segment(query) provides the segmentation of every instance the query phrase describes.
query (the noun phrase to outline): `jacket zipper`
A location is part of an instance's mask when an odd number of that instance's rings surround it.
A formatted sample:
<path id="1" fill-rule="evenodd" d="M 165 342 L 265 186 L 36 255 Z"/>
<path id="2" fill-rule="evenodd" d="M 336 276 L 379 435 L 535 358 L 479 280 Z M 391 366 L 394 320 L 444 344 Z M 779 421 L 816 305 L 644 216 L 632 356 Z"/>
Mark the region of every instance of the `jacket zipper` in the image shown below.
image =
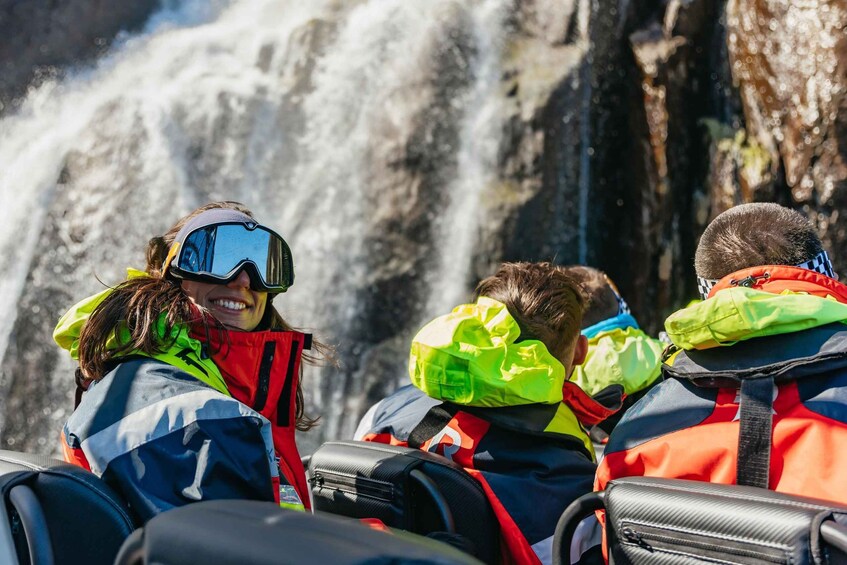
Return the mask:
<path id="1" fill-rule="evenodd" d="M 267 401 L 272 367 L 275 354 L 276 341 L 267 341 L 264 346 L 259 369 L 257 389 L 253 407 L 252 408 L 258 412 L 263 410 Z"/>
<path id="2" fill-rule="evenodd" d="M 289 427 L 291 424 L 291 407 L 292 393 L 295 376 L 294 371 L 296 364 L 299 345 L 299 341 L 293 340 L 291 344 L 285 378 L 280 396 L 279 397 L 277 407 L 277 420 L 276 424 L 281 427 Z"/>

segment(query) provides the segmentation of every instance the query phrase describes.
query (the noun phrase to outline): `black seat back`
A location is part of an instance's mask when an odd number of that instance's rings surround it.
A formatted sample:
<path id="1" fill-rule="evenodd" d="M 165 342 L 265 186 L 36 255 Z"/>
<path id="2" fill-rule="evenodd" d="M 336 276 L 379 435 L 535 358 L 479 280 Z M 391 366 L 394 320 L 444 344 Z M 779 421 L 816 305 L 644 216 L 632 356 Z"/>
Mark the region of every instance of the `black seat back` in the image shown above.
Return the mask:
<path id="1" fill-rule="evenodd" d="M 606 531 L 610 564 L 672 564 L 676 565 L 712 563 L 765 564 L 806 564 L 847 563 L 847 508 L 831 502 L 779 493 L 756 487 L 714 484 L 693 481 L 644 477 L 632 477 L 611 481 L 604 492 L 585 495 L 569 506 L 558 523 L 553 545 L 554 563 L 568 563 L 572 536 L 578 522 L 596 510 L 606 508 Z"/>
<path id="2" fill-rule="evenodd" d="M 164 512 L 150 520 L 127 539 L 114 565 L 146 565 L 150 564 L 191 565 L 210 563 L 217 565 L 301 565 L 321 564 L 346 565 L 407 564 L 480 565 L 475 559 L 446 545 L 404 532 L 390 533 L 376 531 L 353 520 L 325 514 L 310 514 L 283 509 L 271 502 L 231 500 L 216 500 L 196 503 Z"/>
<path id="3" fill-rule="evenodd" d="M 368 442 L 345 441 L 324 443 L 310 458 L 308 474 L 315 509 L 354 518 L 377 518 L 389 526 L 425 535 L 437 532 L 455 533 L 470 542 L 471 552 L 478 558 L 488 563 L 496 563 L 500 557 L 499 525 L 481 486 L 459 466 L 441 456 L 415 449 Z"/>
<path id="4" fill-rule="evenodd" d="M 126 504 L 98 477 L 82 468 L 42 456 L 0 450 L 0 493 L 4 509 L 0 514 L 5 521 L 0 525 L 0 562 L 11 563 L 7 545 L 12 542 L 16 560 L 22 564 L 111 564 L 125 538 L 134 530 L 134 524 Z"/>

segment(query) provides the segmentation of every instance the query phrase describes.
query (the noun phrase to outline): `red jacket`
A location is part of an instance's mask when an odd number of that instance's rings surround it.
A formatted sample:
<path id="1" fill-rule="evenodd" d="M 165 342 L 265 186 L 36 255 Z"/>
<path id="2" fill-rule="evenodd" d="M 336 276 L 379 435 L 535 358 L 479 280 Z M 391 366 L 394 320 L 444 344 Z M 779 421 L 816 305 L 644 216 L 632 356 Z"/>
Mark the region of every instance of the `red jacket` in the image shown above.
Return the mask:
<path id="1" fill-rule="evenodd" d="M 573 418 L 573 429 L 562 426 L 562 414 L 572 414 L 584 421 L 594 423 L 607 417 L 620 406 L 620 390 L 615 390 L 616 406 L 610 409 L 591 399 L 574 384 L 566 381 L 563 404 L 557 405 L 537 404 L 495 408 L 474 408 L 438 401 L 410 385 L 403 387 L 373 407 L 364 418 L 355 435 L 356 439 L 418 448 L 442 455 L 462 466 L 482 487 L 500 525 L 503 563 L 551 563 L 552 539 L 557 520 L 566 507 L 578 497 L 589 492 L 595 469 L 591 447 L 586 434 Z"/>
<path id="2" fill-rule="evenodd" d="M 738 471 L 741 391 L 739 385 L 744 379 L 765 377 L 774 379 L 771 419 L 770 455 L 764 478 L 772 490 L 847 503 L 847 400 L 847 326 L 838 321 L 788 333 L 751 338 L 728 346 L 679 351 L 662 367 L 665 380 L 629 411 L 612 435 L 596 476 L 595 490 L 602 490 L 611 479 L 628 476 L 653 476 L 735 484 Z M 788 290 L 847 302 L 847 286 L 825 276 L 800 268 L 767 266 L 747 269 L 724 278 L 715 286 L 710 296 L 741 281 L 755 289 L 778 294 Z"/>
<path id="3" fill-rule="evenodd" d="M 229 332 L 212 332 L 207 337 L 197 332 L 191 335 L 195 338 L 207 342 L 212 359 L 220 371 L 232 396 L 270 420 L 275 452 L 281 474 L 295 490 L 306 509 L 310 508 L 309 488 L 306 482 L 305 473 L 295 440 L 296 422 L 296 392 L 299 381 L 302 350 L 311 348 L 311 335 L 293 331 Z M 286 492 L 284 485 L 280 490 L 280 495 L 285 503 Z"/>

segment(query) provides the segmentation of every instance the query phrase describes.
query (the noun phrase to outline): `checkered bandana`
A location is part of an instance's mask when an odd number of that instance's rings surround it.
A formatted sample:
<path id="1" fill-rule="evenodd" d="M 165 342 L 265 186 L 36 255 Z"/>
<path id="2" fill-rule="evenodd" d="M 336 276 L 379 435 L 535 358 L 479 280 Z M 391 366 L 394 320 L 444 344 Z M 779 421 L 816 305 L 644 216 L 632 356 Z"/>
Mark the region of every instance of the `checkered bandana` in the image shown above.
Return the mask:
<path id="1" fill-rule="evenodd" d="M 631 311 L 628 305 L 621 295 L 617 287 L 613 281 L 606 275 L 604 275 L 606 282 L 613 292 L 619 307 L 617 315 L 619 316 L 625 314 L 631 314 Z"/>
<path id="2" fill-rule="evenodd" d="M 630 308 L 624 299 L 619 295 L 615 295 L 619 306 L 618 315 L 627 314 L 631 314 Z"/>
<path id="3" fill-rule="evenodd" d="M 809 261 L 796 265 L 796 267 L 813 271 L 824 275 L 831 278 L 835 278 L 835 273 L 826 251 L 823 251 Z M 708 279 L 698 276 L 697 281 L 698 291 L 702 299 L 707 299 L 713 287 L 717 284 L 718 280 L 714 279 Z"/>

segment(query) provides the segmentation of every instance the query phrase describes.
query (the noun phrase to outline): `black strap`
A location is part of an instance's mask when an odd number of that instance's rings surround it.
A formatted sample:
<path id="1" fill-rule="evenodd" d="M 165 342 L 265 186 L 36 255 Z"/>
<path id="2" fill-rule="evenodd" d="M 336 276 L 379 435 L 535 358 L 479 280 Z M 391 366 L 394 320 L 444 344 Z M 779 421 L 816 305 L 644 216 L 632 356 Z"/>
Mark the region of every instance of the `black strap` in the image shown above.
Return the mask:
<path id="1" fill-rule="evenodd" d="M 772 435 L 772 425 L 774 377 L 761 377 L 753 379 L 745 379 L 741 381 L 740 420 L 736 481 L 738 485 L 742 485 L 768 488 Z"/>
<path id="2" fill-rule="evenodd" d="M 79 367 L 76 367 L 74 378 L 76 386 L 74 398 L 74 411 L 78 407 L 81 402 L 83 393 L 86 392 L 92 381 L 91 379 L 86 378 Z"/>
<path id="3" fill-rule="evenodd" d="M 442 430 L 452 419 L 456 412 L 455 408 L 451 410 L 449 405 L 441 404 L 430 409 L 424 417 L 414 428 L 409 434 L 407 442 L 410 447 L 419 448 L 428 440 L 432 438 Z"/>
<path id="4" fill-rule="evenodd" d="M 258 379 L 256 393 L 252 408 L 257 412 L 261 412 L 265 407 L 269 391 L 271 374 L 275 353 L 276 341 L 267 341 L 264 345 L 258 373 Z"/>
<path id="5" fill-rule="evenodd" d="M 295 374 L 295 368 L 300 353 L 301 353 L 299 341 L 292 340 L 289 354 L 285 380 L 278 400 L 277 411 L 277 425 L 283 427 L 288 427 L 290 424 L 289 420 L 291 416 L 290 412 L 291 400 L 294 382 L 297 377 Z"/>

